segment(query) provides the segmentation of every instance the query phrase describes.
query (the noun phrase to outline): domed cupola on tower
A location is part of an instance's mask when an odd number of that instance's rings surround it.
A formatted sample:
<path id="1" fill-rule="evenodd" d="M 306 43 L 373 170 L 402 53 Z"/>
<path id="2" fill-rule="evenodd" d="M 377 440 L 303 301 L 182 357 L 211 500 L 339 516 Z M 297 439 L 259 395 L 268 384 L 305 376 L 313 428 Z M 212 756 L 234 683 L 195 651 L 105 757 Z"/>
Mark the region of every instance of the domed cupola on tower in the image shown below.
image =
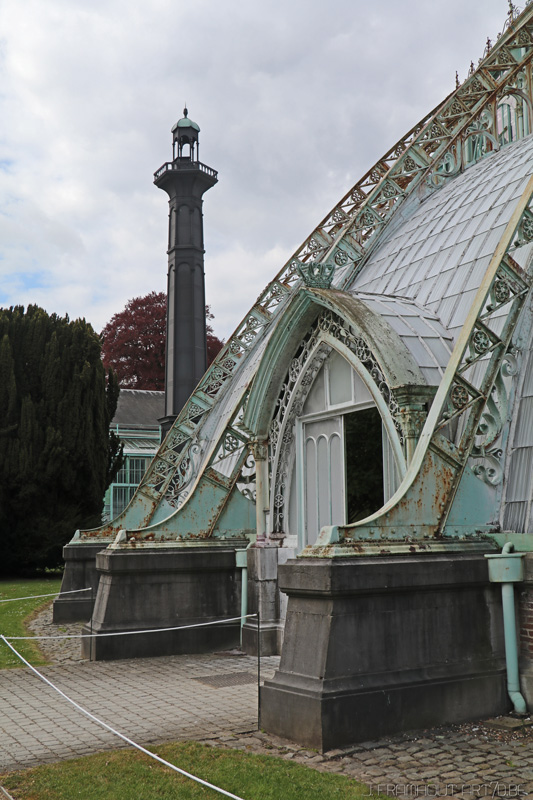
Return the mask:
<path id="1" fill-rule="evenodd" d="M 199 135 L 200 129 L 199 125 L 188 117 L 188 110 L 186 106 L 183 110 L 183 118 L 179 119 L 172 129 L 173 139 L 173 155 L 174 159 L 185 159 L 195 161 L 199 161 Z"/>

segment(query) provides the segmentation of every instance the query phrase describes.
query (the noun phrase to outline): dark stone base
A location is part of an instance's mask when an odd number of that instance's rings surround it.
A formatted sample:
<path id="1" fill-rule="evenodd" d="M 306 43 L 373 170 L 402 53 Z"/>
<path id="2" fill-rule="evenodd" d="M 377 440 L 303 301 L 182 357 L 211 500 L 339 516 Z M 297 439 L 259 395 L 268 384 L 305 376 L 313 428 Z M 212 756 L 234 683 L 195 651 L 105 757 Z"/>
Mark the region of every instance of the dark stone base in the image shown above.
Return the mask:
<path id="1" fill-rule="evenodd" d="M 253 545 L 247 549 L 247 581 L 248 601 L 247 608 L 249 614 L 259 613 L 261 621 L 261 630 L 260 651 L 263 656 L 280 654 L 283 635 L 283 623 L 280 619 L 279 602 L 279 594 L 277 582 L 277 576 L 279 548 L 273 545 Z M 245 621 L 242 632 L 242 650 L 249 655 L 258 656 L 258 628 L 256 618 Z"/>
<path id="2" fill-rule="evenodd" d="M 502 614 L 499 587 L 489 584 L 486 560 L 480 555 L 428 555 L 343 559 L 297 559 L 279 567 L 280 588 L 290 596 L 280 668 L 271 681 L 266 681 L 261 693 L 261 726 L 264 730 L 323 751 L 408 730 L 504 713 L 511 707 L 506 693 Z"/>
<path id="3" fill-rule="evenodd" d="M 264 656 L 280 654 L 283 637 L 283 623 L 279 622 L 261 622 L 260 653 Z M 245 622 L 242 632 L 242 641 L 241 648 L 247 655 L 258 656 L 258 626 L 256 620 Z"/>
<path id="4" fill-rule="evenodd" d="M 65 562 L 65 569 L 60 592 L 69 592 L 91 587 L 92 592 L 82 591 L 77 594 L 60 595 L 53 603 L 53 623 L 66 623 L 74 621 L 85 621 L 91 618 L 94 603 L 97 593 L 99 576 L 96 567 L 96 554 L 107 546 L 108 542 L 100 540 L 96 543 L 80 544 L 68 544 L 63 549 L 63 555 Z"/>
<path id="5" fill-rule="evenodd" d="M 207 652 L 238 647 L 240 639 L 240 621 L 184 630 L 117 636 L 103 636 L 99 634 L 155 629 L 191 625 L 240 616 L 241 610 L 241 571 L 235 565 L 235 549 L 247 543 L 232 543 L 232 547 L 181 547 L 133 551 L 105 550 L 97 555 L 97 565 L 100 576 L 99 588 L 91 625 L 85 626 L 85 632 L 98 634 L 92 639 L 82 639 L 82 654 L 92 660 L 105 660 Z"/>
<path id="6" fill-rule="evenodd" d="M 505 669 L 490 675 L 479 675 L 458 680 L 427 682 L 415 682 L 410 685 L 364 692 L 333 692 L 331 697 L 320 691 L 303 693 L 301 688 L 281 686 L 266 682 L 261 695 L 261 729 L 323 752 L 357 742 L 374 740 L 400 732 L 456 722 L 469 721 L 504 713 L 511 707 L 505 690 Z"/>

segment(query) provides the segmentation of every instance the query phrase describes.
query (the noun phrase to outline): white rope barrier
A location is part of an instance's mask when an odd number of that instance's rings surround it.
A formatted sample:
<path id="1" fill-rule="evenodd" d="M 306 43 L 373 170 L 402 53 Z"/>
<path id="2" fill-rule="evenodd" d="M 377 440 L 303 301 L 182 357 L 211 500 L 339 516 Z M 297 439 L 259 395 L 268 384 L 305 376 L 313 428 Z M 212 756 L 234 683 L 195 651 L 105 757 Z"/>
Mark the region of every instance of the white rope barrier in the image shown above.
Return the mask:
<path id="1" fill-rule="evenodd" d="M 0 599 L 0 603 L 11 602 L 26 600 L 37 598 L 52 597 L 68 594 L 83 592 L 91 591 L 90 587 L 76 590 L 71 590 L 63 592 L 57 592 L 49 594 L 35 595 L 23 597 L 10 598 L 6 599 Z"/>
<path id="2" fill-rule="evenodd" d="M 3 794 L 4 797 L 8 798 L 8 800 L 14 800 L 14 799 L 1 784 L 0 786 L 0 790 Z"/>
<path id="3" fill-rule="evenodd" d="M 49 686 L 79 711 L 94 722 L 118 737 L 131 746 L 148 756 L 152 758 L 176 772 L 233 800 L 242 800 L 244 799 L 193 775 L 160 757 L 156 754 L 146 749 L 98 718 L 90 712 L 68 696 L 35 668 L 10 644 L 6 637 L 0 634 L 0 638 L 27 667 L 44 682 Z"/>
<path id="4" fill-rule="evenodd" d="M 146 634 L 171 631 L 183 630 L 238 621 L 249 618 L 256 618 L 258 614 L 250 614 L 232 618 L 227 618 L 213 621 L 182 626 L 177 626 L 152 629 L 102 633 L 73 634 L 55 635 L 29 636 L 9 636 L 4 638 L 10 641 L 61 639 L 83 639 L 141 634 Z"/>

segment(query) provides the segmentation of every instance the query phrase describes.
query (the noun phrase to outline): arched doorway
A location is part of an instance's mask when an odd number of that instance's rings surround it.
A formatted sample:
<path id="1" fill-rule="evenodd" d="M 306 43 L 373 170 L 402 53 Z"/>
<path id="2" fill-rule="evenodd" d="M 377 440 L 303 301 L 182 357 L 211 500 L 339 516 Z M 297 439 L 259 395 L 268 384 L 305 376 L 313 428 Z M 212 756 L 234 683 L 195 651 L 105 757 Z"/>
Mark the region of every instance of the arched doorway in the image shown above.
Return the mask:
<path id="1" fill-rule="evenodd" d="M 301 411 L 295 421 L 295 445 L 288 492 L 288 506 L 287 533 L 299 550 L 309 544 L 314 544 L 323 525 L 342 524 L 356 521 L 379 509 L 397 487 L 398 474 L 392 449 L 377 406 L 366 384 L 349 362 L 333 349 L 324 361 L 313 382 Z"/>

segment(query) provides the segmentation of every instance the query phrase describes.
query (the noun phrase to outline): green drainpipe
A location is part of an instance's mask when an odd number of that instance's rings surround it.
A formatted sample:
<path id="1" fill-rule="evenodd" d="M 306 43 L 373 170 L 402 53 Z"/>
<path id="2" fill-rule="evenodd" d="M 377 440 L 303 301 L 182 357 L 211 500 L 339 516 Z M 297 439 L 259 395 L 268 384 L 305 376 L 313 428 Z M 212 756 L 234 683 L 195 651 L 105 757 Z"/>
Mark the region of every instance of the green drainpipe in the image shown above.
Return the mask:
<path id="1" fill-rule="evenodd" d="M 240 633 L 240 644 L 242 648 L 242 632 L 243 626 L 246 621 L 247 609 L 247 549 L 238 549 L 235 551 L 236 557 L 236 566 L 241 569 L 241 610 Z"/>
<path id="2" fill-rule="evenodd" d="M 488 559 L 490 581 L 501 583 L 507 677 L 507 687 L 508 693 L 517 714 L 524 715 L 528 713 L 525 700 L 520 690 L 518 659 L 518 647 L 516 633 L 515 602 L 514 595 L 514 583 L 523 581 L 523 564 L 522 559 L 525 553 L 513 553 L 514 545 L 510 542 L 506 542 L 500 554 L 488 554 L 484 556 Z"/>

